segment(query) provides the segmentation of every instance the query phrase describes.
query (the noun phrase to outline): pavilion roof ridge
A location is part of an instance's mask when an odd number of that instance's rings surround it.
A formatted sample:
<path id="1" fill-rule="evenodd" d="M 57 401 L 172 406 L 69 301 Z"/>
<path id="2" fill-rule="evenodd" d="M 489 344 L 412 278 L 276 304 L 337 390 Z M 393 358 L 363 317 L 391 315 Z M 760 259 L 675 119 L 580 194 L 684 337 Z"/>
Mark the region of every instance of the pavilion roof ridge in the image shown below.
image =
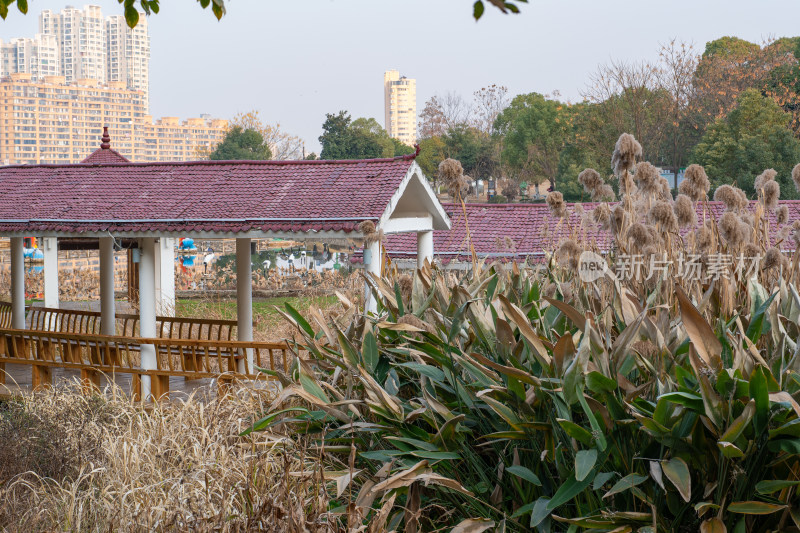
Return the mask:
<path id="1" fill-rule="evenodd" d="M 27 168 L 66 168 L 107 166 L 114 167 L 175 167 L 198 166 L 235 166 L 240 165 L 263 166 L 281 166 L 296 165 L 300 166 L 311 165 L 345 165 L 369 163 L 389 163 L 401 161 L 415 161 L 416 153 L 388 158 L 350 159 L 325 160 L 321 159 L 313 160 L 197 160 L 190 161 L 128 162 L 101 162 L 97 163 L 85 162 L 70 164 L 61 164 L 49 163 L 33 165 L 22 164 L 2 166 L 3 169 Z"/>

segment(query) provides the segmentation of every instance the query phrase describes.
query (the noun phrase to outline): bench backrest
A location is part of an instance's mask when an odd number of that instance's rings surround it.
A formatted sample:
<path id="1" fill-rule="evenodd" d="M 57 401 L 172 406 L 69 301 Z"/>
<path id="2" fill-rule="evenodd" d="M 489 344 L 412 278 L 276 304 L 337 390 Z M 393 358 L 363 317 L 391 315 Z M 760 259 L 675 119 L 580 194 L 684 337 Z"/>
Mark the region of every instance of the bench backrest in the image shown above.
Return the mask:
<path id="1" fill-rule="evenodd" d="M 161 338 L 190 339 L 228 341 L 235 340 L 237 321 L 231 320 L 157 316 L 156 321 L 156 335 Z M 28 316 L 28 321 L 31 329 L 83 335 L 99 335 L 101 331 L 100 312 L 38 307 L 31 307 Z M 136 337 L 140 336 L 139 316 L 134 314 L 116 314 L 116 333 L 124 337 Z M 10 327 L 10 317 L 7 326 L 0 322 L 0 327 Z"/>

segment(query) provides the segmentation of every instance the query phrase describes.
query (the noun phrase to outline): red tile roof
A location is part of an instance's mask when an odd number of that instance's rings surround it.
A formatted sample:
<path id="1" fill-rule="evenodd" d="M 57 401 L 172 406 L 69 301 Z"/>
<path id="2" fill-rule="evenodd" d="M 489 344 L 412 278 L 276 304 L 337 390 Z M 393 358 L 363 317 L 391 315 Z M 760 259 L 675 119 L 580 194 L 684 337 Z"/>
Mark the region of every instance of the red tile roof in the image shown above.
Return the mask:
<path id="1" fill-rule="evenodd" d="M 128 163 L 131 162 L 115 150 L 108 148 L 99 148 L 80 162 L 83 164 L 105 164 Z"/>
<path id="2" fill-rule="evenodd" d="M 175 232 L 318 231 L 353 231 L 358 221 L 379 219 L 413 163 L 414 155 L 389 159 L 331 161 L 205 161 L 174 163 L 134 163 L 14 166 L 0 167 L 0 232 L 23 232 L 52 231 L 68 233 L 99 232 Z"/>
<path id="3" fill-rule="evenodd" d="M 572 233 L 573 229 L 580 228 L 580 215 L 575 212 L 574 204 L 567 204 L 570 215 L 566 220 L 554 219 L 545 203 L 533 204 L 466 204 L 467 221 L 475 250 L 479 258 L 527 259 L 532 262 L 540 259 L 545 251 L 551 251 Z M 461 204 L 442 204 L 453 222 L 451 231 L 434 231 L 434 254 L 445 264 L 454 259 L 470 262 L 471 258 Z M 403 258 L 416 257 L 416 236 L 412 234 L 387 235 L 384 247 L 391 258 Z M 584 232 L 581 239 L 585 242 L 596 242 L 599 249 L 608 250 L 612 238 L 610 233 L 599 230 Z M 698 219 L 703 220 L 705 205 L 708 210 L 706 216 L 720 217 L 724 211 L 724 205 L 720 202 L 697 203 Z M 800 200 L 786 200 L 779 203 L 789 208 L 789 225 L 796 220 L 800 220 Z M 778 227 L 774 214 L 770 214 L 771 226 L 777 234 Z M 586 211 L 594 209 L 597 204 L 584 202 L 583 207 Z M 793 250 L 794 243 L 789 239 L 780 245 Z"/>

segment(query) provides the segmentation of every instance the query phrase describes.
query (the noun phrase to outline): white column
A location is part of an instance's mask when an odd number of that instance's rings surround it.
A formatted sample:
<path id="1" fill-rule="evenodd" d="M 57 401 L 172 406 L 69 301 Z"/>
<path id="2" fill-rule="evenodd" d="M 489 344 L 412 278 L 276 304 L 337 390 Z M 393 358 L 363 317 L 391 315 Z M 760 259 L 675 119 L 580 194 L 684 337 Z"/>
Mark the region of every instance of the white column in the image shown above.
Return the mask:
<path id="1" fill-rule="evenodd" d="M 111 237 L 101 237 L 99 241 L 100 283 L 101 315 L 101 334 L 106 335 L 116 335 L 115 307 L 115 272 L 114 239 Z"/>
<path id="2" fill-rule="evenodd" d="M 155 267 L 155 238 L 143 238 L 140 239 L 139 290 L 140 337 L 151 338 L 156 337 Z M 152 344 L 143 345 L 141 347 L 141 369 L 146 370 L 156 369 L 157 363 L 155 348 Z M 151 383 L 150 376 L 142 376 L 141 387 L 141 401 L 148 401 L 151 396 Z"/>
<path id="3" fill-rule="evenodd" d="M 237 325 L 239 341 L 253 341 L 252 301 L 252 286 L 251 239 L 247 238 L 236 238 L 237 304 Z M 237 363 L 237 371 L 252 373 L 254 369 L 253 355 L 252 350 L 248 349 L 246 355 L 246 368 L 244 359 L 240 359 Z"/>
<path id="4" fill-rule="evenodd" d="M 59 308 L 59 302 L 58 241 L 56 237 L 42 238 L 44 261 L 44 306 L 51 308 Z"/>
<path id="5" fill-rule="evenodd" d="M 364 259 L 365 261 L 365 268 L 367 272 L 373 273 L 376 277 L 380 278 L 382 265 L 381 248 L 382 250 L 380 241 L 376 241 L 365 247 Z M 377 302 L 370 288 L 369 284 L 366 284 L 365 295 L 365 312 L 377 313 Z"/>
<path id="6" fill-rule="evenodd" d="M 11 255 L 11 289 L 12 311 L 12 318 L 11 327 L 15 329 L 25 329 L 25 282 L 23 241 L 23 237 L 13 237 L 10 239 Z"/>
<path id="7" fill-rule="evenodd" d="M 421 231 L 417 233 L 417 267 L 422 268 L 426 259 L 432 262 L 433 260 L 433 231 Z"/>
<path id="8" fill-rule="evenodd" d="M 169 238 L 161 237 L 155 251 L 155 265 L 156 307 L 158 315 L 167 316 L 175 316 L 175 238 Z"/>

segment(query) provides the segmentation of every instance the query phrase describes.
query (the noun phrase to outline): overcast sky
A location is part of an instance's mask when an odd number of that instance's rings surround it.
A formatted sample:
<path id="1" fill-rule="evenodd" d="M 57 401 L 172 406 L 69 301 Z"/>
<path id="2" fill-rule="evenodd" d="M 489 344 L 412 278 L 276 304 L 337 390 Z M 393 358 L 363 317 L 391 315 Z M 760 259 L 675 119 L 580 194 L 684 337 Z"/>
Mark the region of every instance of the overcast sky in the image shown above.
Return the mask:
<path id="1" fill-rule="evenodd" d="M 308 151 L 319 151 L 318 137 L 325 114 L 347 109 L 353 116 L 374 117 L 383 125 L 383 72 L 392 67 L 417 80 L 418 113 L 431 95 L 454 90 L 469 98 L 474 90 L 493 83 L 507 86 L 512 94 L 559 91 L 565 99 L 578 100 L 589 74 L 608 59 L 656 59 L 659 44 L 674 38 L 694 42 L 701 52 L 705 42 L 728 34 L 759 42 L 766 37 L 800 35 L 800 2 L 793 0 L 530 0 L 519 15 L 503 15 L 488 5 L 482 21 L 474 22 L 470 0 L 227 0 L 228 13 L 219 23 L 208 10 L 202 10 L 196 0 L 162 0 L 160 13 L 149 18 L 151 41 L 151 111 L 154 116 L 192 117 L 204 113 L 226 119 L 241 111 L 258 109 L 264 118 L 305 139 Z M 38 13 L 44 9 L 60 10 L 68 4 L 64 1 L 29 0 L 29 14 L 23 17 L 13 6 L 6 21 L 0 23 L 0 39 L 34 35 L 38 28 Z M 105 15 L 123 13 L 117 0 L 97 0 Z"/>

